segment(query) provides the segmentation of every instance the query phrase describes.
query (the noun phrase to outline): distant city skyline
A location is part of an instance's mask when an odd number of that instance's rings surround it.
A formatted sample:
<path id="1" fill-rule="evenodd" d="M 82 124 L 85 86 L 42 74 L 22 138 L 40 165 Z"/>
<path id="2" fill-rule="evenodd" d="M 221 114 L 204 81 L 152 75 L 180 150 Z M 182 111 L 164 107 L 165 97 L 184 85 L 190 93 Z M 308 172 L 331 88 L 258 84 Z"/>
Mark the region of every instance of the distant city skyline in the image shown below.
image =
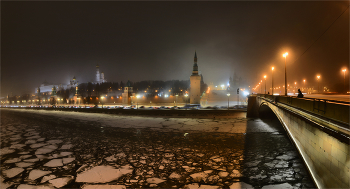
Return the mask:
<path id="1" fill-rule="evenodd" d="M 124 82 L 129 79 L 133 81 L 152 80 L 189 80 L 193 61 L 193 52 L 197 52 L 199 66 L 205 83 L 226 84 L 236 71 L 249 84 L 254 85 L 266 75 L 270 82 L 271 66 L 275 67 L 274 73 L 275 85 L 284 85 L 284 62 L 283 53 L 288 52 L 287 63 L 288 83 L 300 83 L 305 79 L 308 85 L 318 85 L 316 75 L 321 75 L 321 85 L 331 87 L 338 85 L 343 86 L 344 78 L 342 69 L 349 69 L 349 1 L 314 2 L 155 2 L 15 2 L 3 1 L 1 8 L 1 38 L 1 97 L 11 93 L 19 95 L 32 92 L 33 88 L 37 87 L 45 80 L 52 83 L 68 83 L 74 75 L 79 82 L 95 82 L 95 67 L 98 63 L 107 81 Z M 346 71 L 347 86 L 350 80 Z"/>

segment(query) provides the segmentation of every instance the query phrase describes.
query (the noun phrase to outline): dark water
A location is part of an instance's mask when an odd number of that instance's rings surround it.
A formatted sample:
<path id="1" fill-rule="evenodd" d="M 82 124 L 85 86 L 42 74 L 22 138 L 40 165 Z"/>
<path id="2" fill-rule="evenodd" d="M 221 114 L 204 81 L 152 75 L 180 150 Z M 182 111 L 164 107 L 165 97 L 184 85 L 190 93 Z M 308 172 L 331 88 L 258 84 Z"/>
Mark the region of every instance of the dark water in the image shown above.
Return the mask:
<path id="1" fill-rule="evenodd" d="M 242 188 L 249 187 L 260 188 L 274 186 L 278 188 L 314 188 L 312 181 L 294 147 L 289 140 L 282 127 L 276 119 L 263 120 L 259 119 L 236 118 L 230 119 L 236 124 L 247 124 L 246 133 L 203 132 L 199 131 L 180 131 L 176 130 L 163 132 L 145 128 L 141 129 L 129 128 L 107 127 L 96 121 L 87 123 L 79 119 L 61 119 L 57 117 L 23 112 L 1 111 L 1 149 L 3 153 L 1 157 L 2 185 L 13 188 L 30 187 L 27 185 L 57 186 L 56 178 L 65 180 L 62 185 L 65 188 L 83 188 L 89 185 L 112 185 L 116 188 L 120 187 L 147 188 L 180 188 Z M 81 182 L 78 177 L 95 167 L 111 167 L 117 169 L 127 166 L 131 172 L 117 176 L 109 181 L 91 182 L 87 181 Z M 43 176 L 34 179 L 30 175 L 33 170 L 50 171 L 46 176 L 54 175 L 53 179 L 43 182 Z M 38 148 L 33 148 L 32 144 L 42 144 L 51 146 L 55 148 L 50 152 L 42 154 L 37 153 Z M 73 158 L 73 161 L 55 166 L 46 166 L 53 160 L 68 160 L 63 158 Z M 34 163 L 27 167 L 22 167 L 18 163 L 28 162 L 28 158 Z M 7 170 L 17 170 L 22 168 L 22 171 L 13 177 Z M 66 156 L 61 152 L 72 153 Z M 26 159 L 23 155 L 31 156 Z M 109 177 L 102 172 L 102 176 Z"/>

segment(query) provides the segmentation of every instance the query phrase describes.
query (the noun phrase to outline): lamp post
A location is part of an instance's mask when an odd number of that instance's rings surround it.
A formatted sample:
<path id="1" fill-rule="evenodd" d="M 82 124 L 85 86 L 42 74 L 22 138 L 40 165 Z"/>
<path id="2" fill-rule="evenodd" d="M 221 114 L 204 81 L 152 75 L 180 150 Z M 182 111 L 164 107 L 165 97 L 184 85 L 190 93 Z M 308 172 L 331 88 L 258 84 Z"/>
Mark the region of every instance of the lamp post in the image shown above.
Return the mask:
<path id="1" fill-rule="evenodd" d="M 318 94 L 319 92 L 319 82 L 320 76 L 318 74 L 317 78 L 318 84 Z"/>
<path id="2" fill-rule="evenodd" d="M 305 84 L 306 80 L 305 79 L 303 80 L 304 84 L 304 91 L 305 89 Z"/>
<path id="3" fill-rule="evenodd" d="M 229 109 L 229 99 L 230 93 L 227 93 L 228 101 L 228 111 Z"/>
<path id="4" fill-rule="evenodd" d="M 272 96 L 274 94 L 273 81 L 273 73 L 274 67 L 272 67 Z"/>
<path id="5" fill-rule="evenodd" d="M 102 96 L 101 95 L 101 100 L 102 108 L 103 110 L 103 101 L 104 97 Z"/>
<path id="6" fill-rule="evenodd" d="M 177 107 L 177 102 L 178 94 L 176 94 L 176 105 Z"/>
<path id="7" fill-rule="evenodd" d="M 188 94 L 186 92 L 185 97 L 186 97 L 185 100 L 185 102 L 186 100 L 185 105 L 187 111 L 187 100 Z"/>
<path id="8" fill-rule="evenodd" d="M 266 75 L 264 76 L 265 80 L 265 95 L 266 93 Z"/>
<path id="9" fill-rule="evenodd" d="M 261 89 L 260 93 L 262 93 L 262 79 L 261 82 L 258 84 L 261 84 Z"/>
<path id="10" fill-rule="evenodd" d="M 283 53 L 283 57 L 285 57 L 285 86 L 287 86 L 287 78 L 286 65 L 286 58 L 288 54 L 288 53 L 287 51 L 284 55 Z M 287 87 L 285 87 L 285 96 L 287 96 Z"/>
<path id="11" fill-rule="evenodd" d="M 344 75 L 344 90 L 345 94 L 347 91 L 345 85 L 346 87 L 345 82 L 345 75 L 346 69 L 341 70 L 343 71 Z"/>

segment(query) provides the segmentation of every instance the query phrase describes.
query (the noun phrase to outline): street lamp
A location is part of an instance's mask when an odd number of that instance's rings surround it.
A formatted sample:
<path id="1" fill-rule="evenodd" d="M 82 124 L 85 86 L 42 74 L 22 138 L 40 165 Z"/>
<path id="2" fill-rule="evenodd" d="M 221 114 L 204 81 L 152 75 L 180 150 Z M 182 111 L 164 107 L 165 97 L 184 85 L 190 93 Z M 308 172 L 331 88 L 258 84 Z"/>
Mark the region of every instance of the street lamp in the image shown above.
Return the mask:
<path id="1" fill-rule="evenodd" d="M 187 111 L 187 100 L 188 94 L 186 92 L 185 97 L 186 97 L 185 100 L 186 98 L 185 102 L 186 100 L 186 105 L 185 106 Z"/>
<path id="2" fill-rule="evenodd" d="M 229 99 L 230 93 L 227 94 L 228 98 L 228 111 L 229 109 Z"/>
<path id="3" fill-rule="evenodd" d="M 265 95 L 266 93 L 266 75 L 264 76 L 265 80 Z"/>
<path id="4" fill-rule="evenodd" d="M 318 84 L 318 94 L 319 92 L 319 82 L 320 76 L 318 74 L 317 78 Z"/>
<path id="5" fill-rule="evenodd" d="M 103 110 L 103 102 L 104 96 L 101 96 L 101 100 L 102 108 Z"/>
<path id="6" fill-rule="evenodd" d="M 273 88 L 274 90 L 273 85 L 273 73 L 274 67 L 272 67 L 272 96 L 274 94 L 273 91 L 274 93 Z"/>
<path id="7" fill-rule="evenodd" d="M 343 71 L 344 75 L 344 90 L 345 94 L 347 91 L 345 85 L 346 87 L 345 82 L 345 75 L 346 69 L 341 70 Z"/>
<path id="8" fill-rule="evenodd" d="M 286 58 L 288 54 L 288 53 L 287 51 L 284 55 L 283 53 L 283 57 L 285 57 L 285 86 L 287 86 L 287 80 L 286 66 Z M 287 96 L 287 87 L 285 89 L 285 96 Z"/>
<path id="9" fill-rule="evenodd" d="M 178 94 L 176 94 L 176 105 L 177 107 L 177 102 Z"/>

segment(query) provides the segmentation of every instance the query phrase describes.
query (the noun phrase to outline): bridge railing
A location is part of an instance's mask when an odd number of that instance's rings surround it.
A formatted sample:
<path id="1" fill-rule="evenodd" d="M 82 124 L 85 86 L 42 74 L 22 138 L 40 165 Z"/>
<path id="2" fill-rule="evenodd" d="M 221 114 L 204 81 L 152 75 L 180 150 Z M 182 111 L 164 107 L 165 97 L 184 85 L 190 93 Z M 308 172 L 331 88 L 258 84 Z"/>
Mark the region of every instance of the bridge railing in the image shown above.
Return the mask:
<path id="1" fill-rule="evenodd" d="M 294 96 L 279 96 L 263 94 L 258 94 L 259 97 L 263 97 L 272 101 L 287 104 L 291 106 L 305 110 L 337 121 L 347 124 L 349 124 L 349 115 L 350 103 L 348 102 L 344 102 L 340 101 L 323 99 L 309 98 L 298 98 Z"/>

